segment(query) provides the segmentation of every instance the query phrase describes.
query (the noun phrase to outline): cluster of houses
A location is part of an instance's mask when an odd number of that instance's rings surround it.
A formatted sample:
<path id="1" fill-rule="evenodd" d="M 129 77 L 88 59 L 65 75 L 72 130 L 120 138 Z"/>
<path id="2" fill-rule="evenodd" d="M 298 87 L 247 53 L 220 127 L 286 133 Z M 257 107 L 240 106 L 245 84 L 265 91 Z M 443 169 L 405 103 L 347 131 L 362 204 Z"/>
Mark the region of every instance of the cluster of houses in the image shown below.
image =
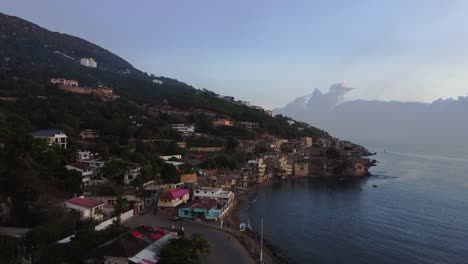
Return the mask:
<path id="1" fill-rule="evenodd" d="M 79 86 L 78 81 L 74 80 L 70 80 L 62 78 L 54 78 L 50 79 L 50 83 L 57 84 L 59 89 L 65 91 L 80 94 L 94 94 L 98 96 L 102 99 L 107 101 L 111 100 L 115 100 L 120 97 L 113 93 L 113 89 L 106 86 L 100 85 L 97 87 L 93 87 Z"/>
<path id="2" fill-rule="evenodd" d="M 310 136 L 291 140 L 271 136 L 267 134 L 251 140 L 238 140 L 236 151 L 253 154 L 251 159 L 235 168 L 199 169 L 188 172 L 183 170 L 184 164 L 196 165 L 224 150 L 224 146 L 208 146 L 197 148 L 188 148 L 183 156 L 179 154 L 158 156 L 162 162 L 173 165 L 178 170 L 179 183 L 163 183 L 159 174 L 138 187 L 132 186 L 132 181 L 142 176 L 143 164 L 128 163 L 122 172 L 122 182 L 123 194 L 119 196 L 100 196 L 92 191 L 92 187 L 106 185 L 110 180 L 103 174 L 103 169 L 108 161 L 87 150 L 77 150 L 75 161 L 65 166 L 66 169 L 78 172 L 86 195 L 67 200 L 65 203 L 68 208 L 79 211 L 82 217 L 104 222 L 114 216 L 113 211 L 118 198 L 124 196 L 129 203 L 126 209 L 132 211 L 132 215 L 143 210 L 152 210 L 158 214 L 210 221 L 220 221 L 235 204 L 235 194 L 264 181 L 287 179 L 298 177 L 333 177 L 340 173 L 337 169 L 346 166 L 346 175 L 364 176 L 371 161 L 363 158 L 363 149 L 349 142 L 331 138 L 320 138 L 313 140 Z M 63 130 L 50 129 L 33 132 L 32 137 L 44 140 L 49 144 L 67 149 L 67 135 Z M 186 148 L 188 140 L 197 135 L 194 124 L 185 124 L 181 123 L 170 126 L 182 135 L 182 140 L 175 143 L 181 148 Z M 236 122 L 230 119 L 218 117 L 212 120 L 214 126 L 231 126 L 237 123 L 251 130 L 258 129 L 258 122 Z M 97 129 L 84 129 L 79 132 L 79 138 L 88 143 L 101 137 Z M 129 118 L 136 125 L 144 122 L 145 117 L 134 116 Z M 79 83 L 68 80 L 59 81 L 70 88 Z M 328 156 L 330 149 L 334 150 L 334 157 Z M 263 151 L 257 151 L 260 145 Z"/>

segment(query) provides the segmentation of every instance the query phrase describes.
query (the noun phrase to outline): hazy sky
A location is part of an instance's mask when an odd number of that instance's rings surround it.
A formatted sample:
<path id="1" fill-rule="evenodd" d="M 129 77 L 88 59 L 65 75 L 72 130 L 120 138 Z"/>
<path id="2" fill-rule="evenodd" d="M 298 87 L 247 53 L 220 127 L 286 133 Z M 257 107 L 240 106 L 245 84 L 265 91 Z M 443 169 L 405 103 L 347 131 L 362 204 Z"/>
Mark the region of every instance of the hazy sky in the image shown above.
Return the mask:
<path id="1" fill-rule="evenodd" d="M 417 101 L 431 101 L 438 98 L 468 94 L 468 1 L 398 0 L 385 1 L 381 0 L 304 1 L 206 0 L 137 1 L 97 0 L 68 1 L 64 0 L 2 0 L 0 4 L 0 11 L 26 19 L 49 29 L 79 36 L 113 51 L 143 71 L 178 79 L 200 88 L 205 88 L 270 108 L 282 105 L 297 97 L 312 92 L 315 87 L 325 91 L 334 82 L 346 80 L 348 85 L 357 89 L 349 94 L 347 98 Z"/>

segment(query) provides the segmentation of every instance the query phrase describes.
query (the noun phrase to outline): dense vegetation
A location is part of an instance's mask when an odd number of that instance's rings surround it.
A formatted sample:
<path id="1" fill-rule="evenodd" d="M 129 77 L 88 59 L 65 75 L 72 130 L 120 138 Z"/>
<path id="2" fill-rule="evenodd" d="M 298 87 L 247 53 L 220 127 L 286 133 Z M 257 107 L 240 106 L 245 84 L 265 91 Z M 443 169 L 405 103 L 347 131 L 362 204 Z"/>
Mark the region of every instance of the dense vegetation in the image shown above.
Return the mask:
<path id="1" fill-rule="evenodd" d="M 210 245 L 208 241 L 200 234 L 194 234 L 188 238 L 181 238 L 176 240 L 172 240 L 166 245 L 161 249 L 160 255 L 160 259 L 157 263 L 166 264 L 178 264 L 182 263 L 187 264 L 200 264 L 202 256 L 210 251 Z"/>

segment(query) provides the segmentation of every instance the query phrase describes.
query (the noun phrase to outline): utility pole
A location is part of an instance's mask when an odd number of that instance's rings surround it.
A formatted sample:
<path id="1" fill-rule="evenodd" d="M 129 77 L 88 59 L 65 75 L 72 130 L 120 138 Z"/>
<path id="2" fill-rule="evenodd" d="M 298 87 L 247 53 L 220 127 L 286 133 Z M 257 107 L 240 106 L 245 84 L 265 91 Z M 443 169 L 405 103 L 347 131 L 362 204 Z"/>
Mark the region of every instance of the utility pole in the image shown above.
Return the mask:
<path id="1" fill-rule="evenodd" d="M 260 257 L 260 262 L 263 263 L 263 216 L 261 219 L 261 242 Z"/>

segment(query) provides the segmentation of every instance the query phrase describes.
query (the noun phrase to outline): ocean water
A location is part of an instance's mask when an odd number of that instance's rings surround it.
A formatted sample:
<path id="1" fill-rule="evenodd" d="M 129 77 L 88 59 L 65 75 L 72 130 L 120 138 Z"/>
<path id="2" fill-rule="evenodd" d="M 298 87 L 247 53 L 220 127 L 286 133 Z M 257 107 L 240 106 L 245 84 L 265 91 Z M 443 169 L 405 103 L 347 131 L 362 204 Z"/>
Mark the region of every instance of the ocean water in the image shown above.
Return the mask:
<path id="1" fill-rule="evenodd" d="M 371 264 L 384 263 L 428 263 L 432 264 L 449 263 L 468 263 L 468 148 L 435 148 L 402 146 L 389 148 L 384 152 L 382 147 L 369 148 L 379 153 L 374 157 L 379 161 L 379 165 L 370 171 L 375 175 L 361 181 L 332 183 L 307 179 L 272 184 L 263 187 L 248 208 L 245 216 L 254 230 L 260 231 L 260 219 L 264 217 L 264 234 L 266 239 L 276 246 L 296 263 L 367 263 Z"/>

